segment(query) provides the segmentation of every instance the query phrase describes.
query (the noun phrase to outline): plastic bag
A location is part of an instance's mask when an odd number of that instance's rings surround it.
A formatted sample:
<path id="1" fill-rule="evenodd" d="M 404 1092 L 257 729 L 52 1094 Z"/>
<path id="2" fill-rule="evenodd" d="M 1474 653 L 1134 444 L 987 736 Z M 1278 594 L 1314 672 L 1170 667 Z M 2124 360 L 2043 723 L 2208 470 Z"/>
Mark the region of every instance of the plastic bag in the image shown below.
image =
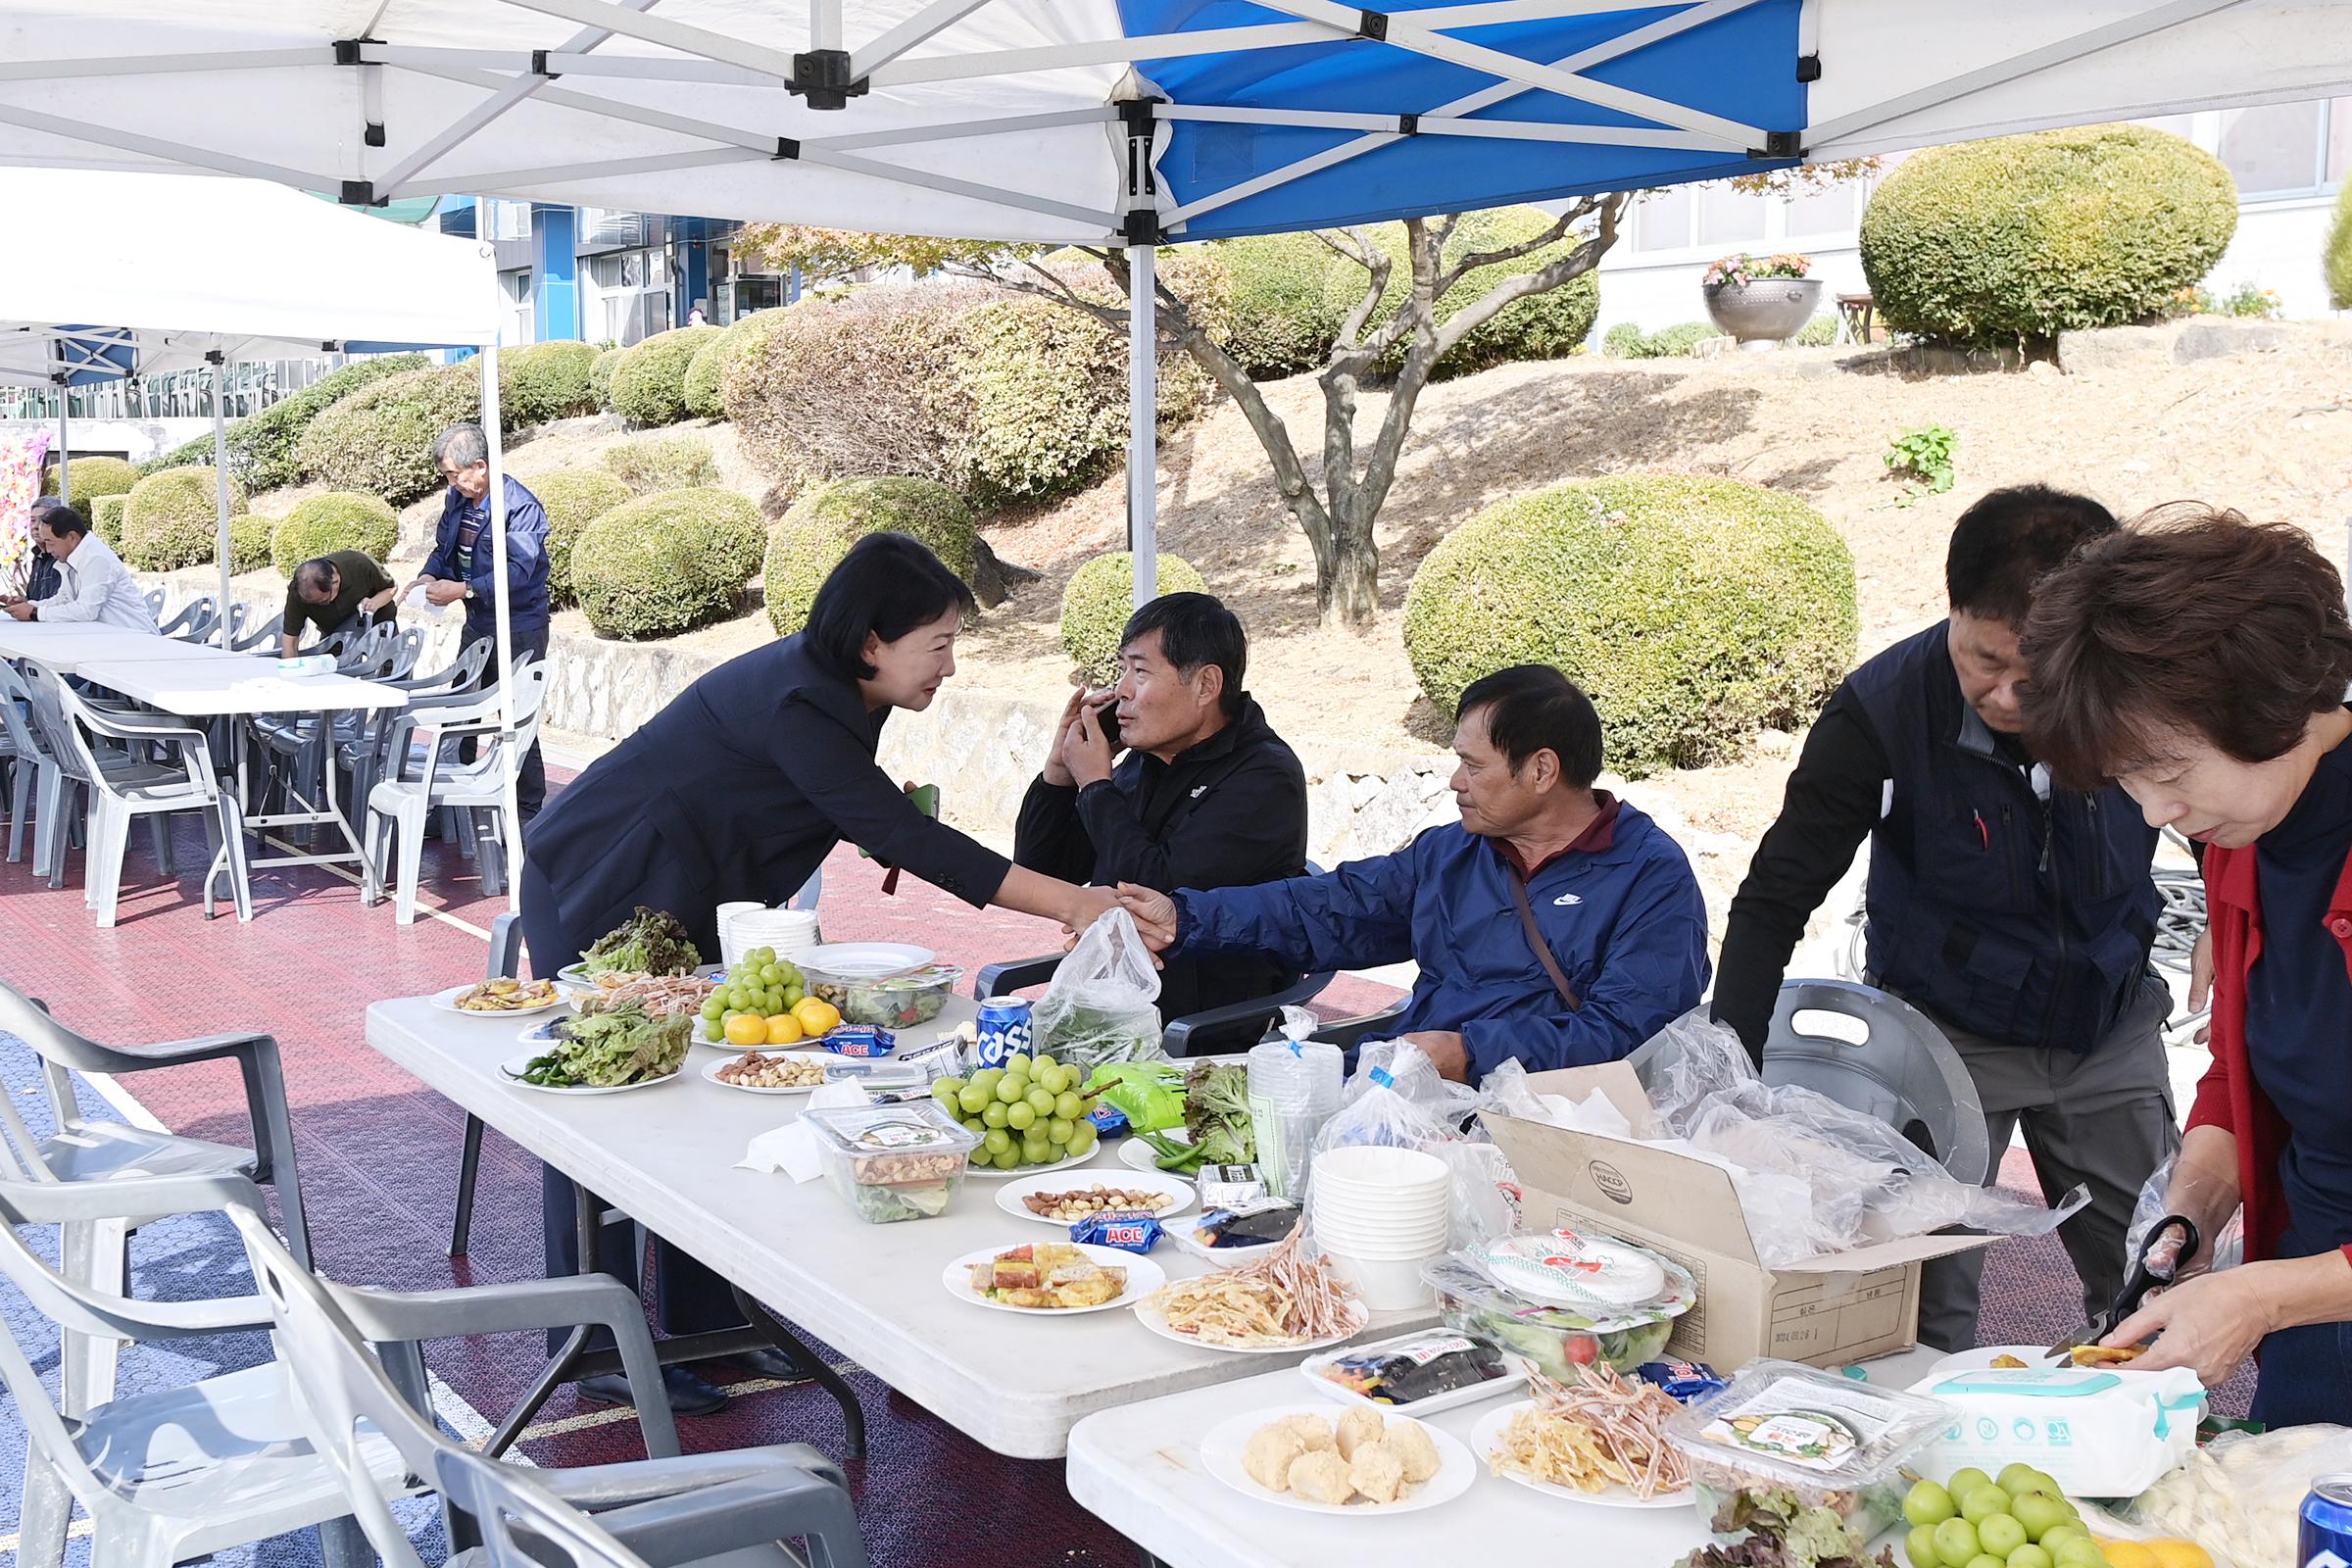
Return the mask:
<path id="1" fill-rule="evenodd" d="M 2168 1200 L 2173 1195 L 2179 1158 L 2178 1152 L 2167 1157 L 2150 1176 L 2137 1199 L 2126 1240 L 2124 1255 L 2127 1260 L 2136 1257 L 2143 1239 L 2158 1221 L 2174 1211 Z M 2242 1210 L 2234 1210 L 2218 1235 L 2202 1237 L 2206 1258 L 2188 1261 L 2178 1277 L 2182 1280 L 2209 1271 L 2234 1266 L 2243 1260 Z M 2181 1194 L 2188 1207 L 2201 1207 L 2192 1189 Z"/>
<path id="2" fill-rule="evenodd" d="M 1508 1233 L 1516 1220 L 1504 1186 L 1511 1180 L 1508 1162 L 1470 1117 L 1488 1102 L 1480 1091 L 1444 1079 L 1420 1049 L 1405 1041 L 1366 1044 L 1359 1053 L 1357 1070 L 1345 1086 L 1342 1108 L 1322 1125 L 1313 1142 L 1316 1158 L 1341 1146 L 1407 1147 L 1433 1155 L 1450 1166 L 1448 1247 L 1461 1247 Z M 1315 1189 L 1310 1179 L 1307 1191 L 1307 1230 L 1312 1245 Z"/>
<path id="3" fill-rule="evenodd" d="M 1129 1062 L 1106 1067 L 1090 1075 L 1089 1090 L 1100 1090 L 1102 1101 L 1125 1116 L 1133 1133 L 1142 1135 L 1185 1126 L 1184 1074 L 1173 1064 Z"/>
<path id="4" fill-rule="evenodd" d="M 2352 1428 L 2313 1424 L 2259 1434 L 2227 1431 L 2185 1457 L 2181 1465 L 2123 1507 L 2121 1516 L 2135 1527 L 2195 1541 L 2226 1568 L 2297 1568 L 2299 1510 L 2314 1478 L 2352 1470 Z"/>
<path id="5" fill-rule="evenodd" d="M 1059 965 L 1046 994 L 1035 1004 L 1033 1018 L 1036 1050 L 1082 1068 L 1160 1058 L 1161 1026 L 1155 1005 L 1160 987 L 1159 975 L 1129 912 L 1115 907 L 1096 919 Z"/>
<path id="6" fill-rule="evenodd" d="M 1315 1136 L 1341 1105 L 1345 1072 L 1343 1054 L 1338 1046 L 1309 1039 L 1320 1021 L 1304 1007 L 1285 1006 L 1267 1038 L 1249 1053 L 1247 1070 L 1248 1096 L 1257 1161 L 1271 1196 L 1296 1200 L 1305 1188 Z"/>
<path id="7" fill-rule="evenodd" d="M 2023 1201 L 1998 1190 L 1963 1184 L 1890 1125 L 1808 1089 L 1764 1084 L 1737 1035 L 1694 1008 L 1639 1051 L 1652 1105 L 1665 1129 L 1699 1152 L 1738 1167 L 1740 1197 L 1764 1266 L 1958 1226 L 1985 1234 L 2046 1235 L 2089 1200 L 2079 1187 L 2053 1209 Z"/>

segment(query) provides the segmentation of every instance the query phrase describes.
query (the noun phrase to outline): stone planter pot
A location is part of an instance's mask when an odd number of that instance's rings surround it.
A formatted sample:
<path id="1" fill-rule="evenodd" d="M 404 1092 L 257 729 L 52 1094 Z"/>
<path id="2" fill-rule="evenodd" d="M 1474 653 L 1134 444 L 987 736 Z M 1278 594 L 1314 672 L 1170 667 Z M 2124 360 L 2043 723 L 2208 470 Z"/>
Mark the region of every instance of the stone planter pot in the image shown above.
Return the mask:
<path id="1" fill-rule="evenodd" d="M 1793 337 L 1814 315 L 1825 283 L 1817 278 L 1769 278 L 1740 283 L 1729 282 L 1701 285 L 1706 309 L 1715 325 L 1745 347 L 1763 347 Z"/>

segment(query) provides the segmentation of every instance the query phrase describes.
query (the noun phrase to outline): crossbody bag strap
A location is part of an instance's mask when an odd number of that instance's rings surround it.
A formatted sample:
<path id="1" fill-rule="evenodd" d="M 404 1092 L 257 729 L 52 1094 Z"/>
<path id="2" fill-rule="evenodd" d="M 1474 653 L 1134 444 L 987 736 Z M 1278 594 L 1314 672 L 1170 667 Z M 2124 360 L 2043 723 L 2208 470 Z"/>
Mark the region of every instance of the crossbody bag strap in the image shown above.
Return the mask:
<path id="1" fill-rule="evenodd" d="M 1529 898 L 1525 881 L 1515 876 L 1511 880 L 1518 909 L 1529 945 L 1571 1012 L 1581 1011 L 1582 1003 L 1542 932 Z"/>

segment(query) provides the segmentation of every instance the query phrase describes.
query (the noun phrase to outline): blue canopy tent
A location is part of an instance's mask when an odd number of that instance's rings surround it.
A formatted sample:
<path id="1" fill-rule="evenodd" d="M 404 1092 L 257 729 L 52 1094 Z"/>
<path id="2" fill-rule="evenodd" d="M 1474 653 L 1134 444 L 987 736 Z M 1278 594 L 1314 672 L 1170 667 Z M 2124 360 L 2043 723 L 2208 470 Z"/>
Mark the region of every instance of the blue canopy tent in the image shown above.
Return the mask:
<path id="1" fill-rule="evenodd" d="M 1375 10 L 1325 0 L 808 0 L 806 8 L 757 0 L 38 0 L 9 7 L 0 71 L 0 163 L 196 169 L 252 175 L 371 206 L 450 190 L 597 207 L 949 236 L 1129 247 L 1136 276 L 1131 472 L 1139 597 L 1152 589 L 1152 274 L 1156 245 L 1631 190 L 2033 128 L 2352 92 L 2352 7 L 2337 0 L 1386 0 Z"/>

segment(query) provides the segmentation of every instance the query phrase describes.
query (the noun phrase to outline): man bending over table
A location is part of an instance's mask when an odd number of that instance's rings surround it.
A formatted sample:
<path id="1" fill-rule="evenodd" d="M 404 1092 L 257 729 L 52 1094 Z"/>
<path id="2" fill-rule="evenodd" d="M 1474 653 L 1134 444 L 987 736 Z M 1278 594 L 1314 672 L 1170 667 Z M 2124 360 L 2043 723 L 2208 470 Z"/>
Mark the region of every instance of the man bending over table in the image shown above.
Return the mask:
<path id="1" fill-rule="evenodd" d="M 1455 792 L 1461 823 L 1429 829 L 1400 853 L 1346 864 L 1333 873 L 1256 886 L 1162 893 L 1123 884 L 1120 895 L 1153 949 L 1179 956 L 1262 952 L 1302 970 L 1356 969 L 1413 959 L 1420 971 L 1396 1034 L 1416 1044 L 1447 1078 L 1474 1082 L 1508 1059 L 1537 1071 L 1621 1059 L 1698 1002 L 1709 975 L 1703 899 L 1682 849 L 1642 811 L 1592 787 L 1602 766 L 1602 725 L 1586 694 L 1550 665 L 1517 665 L 1471 684 L 1457 707 Z"/>
<path id="2" fill-rule="evenodd" d="M 288 659 L 296 657 L 305 627 L 315 628 L 324 638 L 358 621 L 370 626 L 395 620 L 396 585 L 380 564 L 363 550 L 343 550 L 304 562 L 296 569 L 288 589 L 282 619 L 281 654 Z"/>

